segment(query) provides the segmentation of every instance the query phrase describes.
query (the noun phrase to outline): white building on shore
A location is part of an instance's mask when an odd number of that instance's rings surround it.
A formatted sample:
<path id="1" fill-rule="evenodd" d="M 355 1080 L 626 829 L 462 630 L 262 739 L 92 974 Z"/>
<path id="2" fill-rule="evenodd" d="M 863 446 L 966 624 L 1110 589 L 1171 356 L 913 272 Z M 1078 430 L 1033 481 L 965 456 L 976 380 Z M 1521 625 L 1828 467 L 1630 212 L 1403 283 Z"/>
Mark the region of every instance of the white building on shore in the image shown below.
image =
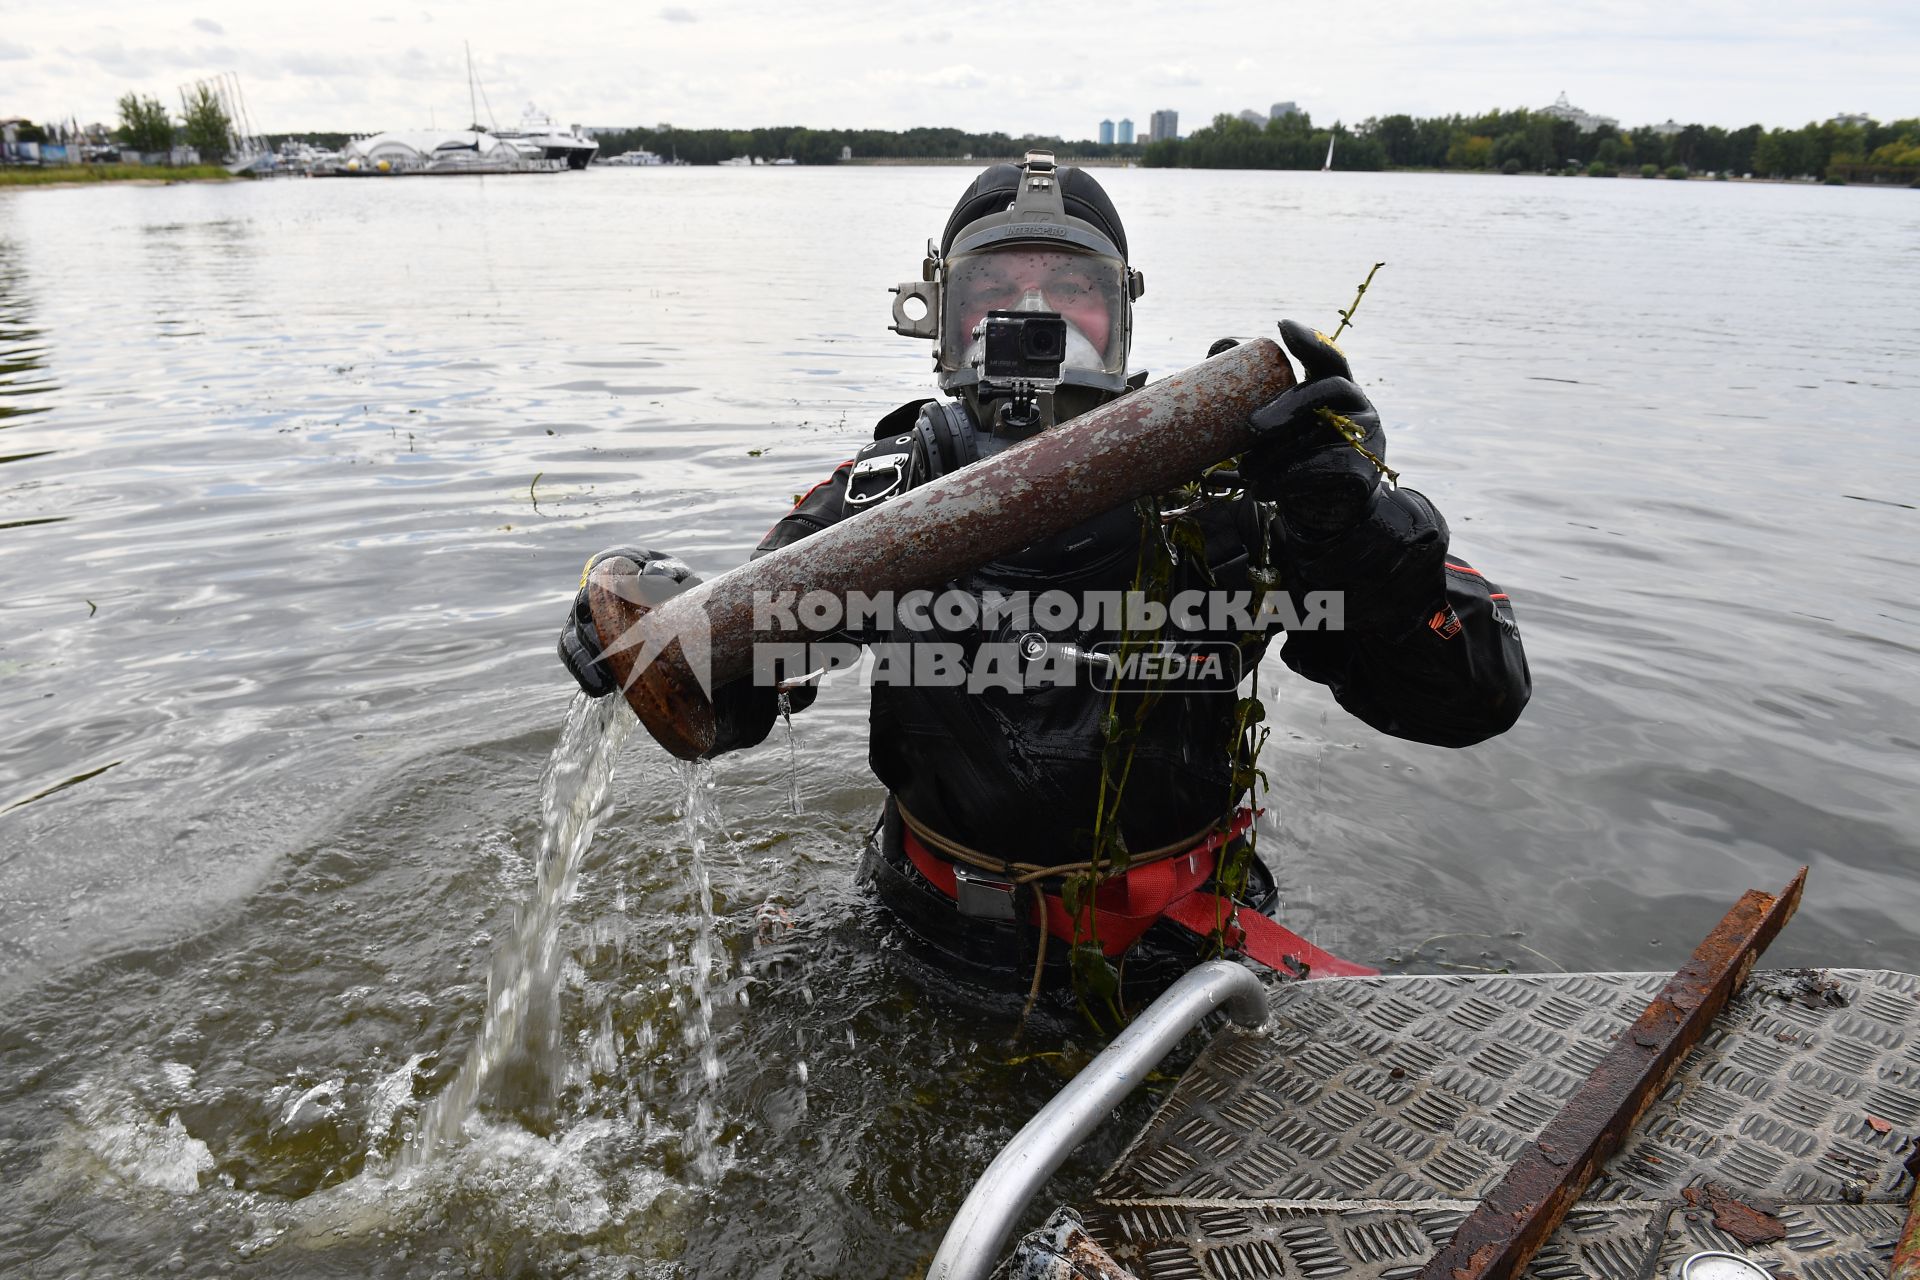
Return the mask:
<path id="1" fill-rule="evenodd" d="M 1591 132 L 1603 129 L 1616 129 L 1619 124 L 1618 119 L 1594 114 L 1571 105 L 1563 90 L 1553 104 L 1539 109 L 1541 114 L 1573 122 L 1581 132 Z"/>

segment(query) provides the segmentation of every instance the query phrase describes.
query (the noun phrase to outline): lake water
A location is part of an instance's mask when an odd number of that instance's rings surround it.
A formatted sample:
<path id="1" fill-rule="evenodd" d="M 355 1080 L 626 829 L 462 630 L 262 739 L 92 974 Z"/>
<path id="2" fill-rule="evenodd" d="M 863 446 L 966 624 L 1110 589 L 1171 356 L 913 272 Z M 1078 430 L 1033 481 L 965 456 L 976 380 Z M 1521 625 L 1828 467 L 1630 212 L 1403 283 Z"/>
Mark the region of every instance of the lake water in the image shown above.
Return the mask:
<path id="1" fill-rule="evenodd" d="M 392 1154 L 475 1041 L 493 948 L 533 886 L 541 775 L 572 692 L 551 645 L 586 554 L 616 542 L 670 549 L 709 576 L 741 561 L 774 518 L 930 380 L 927 346 L 887 333 L 888 285 L 910 278 L 969 173 L 959 169 L 663 169 L 439 182 L 310 182 L 0 193 L 0 1270 L 13 1274 L 893 1276 L 924 1265 L 974 1173 L 1095 1046 L 1077 1026 L 1013 1029 L 907 965 L 851 871 L 881 793 L 866 770 L 863 694 L 843 681 L 796 721 L 803 814 L 789 815 L 785 738 L 717 764 L 705 856 L 721 947 L 709 996 L 718 1082 L 704 1088 L 682 975 L 700 931 L 679 772 L 636 733 L 566 917 L 560 1104 L 497 1098 L 469 1142 L 396 1191 L 355 1177 Z M 1344 344 L 1387 419 L 1393 464 L 1449 516 L 1456 548 L 1512 593 L 1537 684 L 1531 709 L 1505 738 L 1457 753 L 1382 738 L 1271 660 L 1259 678 L 1275 724 L 1262 841 L 1296 930 L 1383 968 L 1671 969 L 1738 893 L 1812 867 L 1806 904 L 1768 962 L 1920 968 L 1920 570 L 1920 193 L 1796 186 L 1457 176 L 1103 171 L 1148 280 L 1135 363 L 1164 374 L 1289 315 L 1330 327 L 1372 261 L 1387 261 Z M 1115 1124 L 1047 1194 L 1072 1195 L 1128 1136 Z M 685 1141 L 707 1105 L 719 1144 L 711 1183 Z"/>

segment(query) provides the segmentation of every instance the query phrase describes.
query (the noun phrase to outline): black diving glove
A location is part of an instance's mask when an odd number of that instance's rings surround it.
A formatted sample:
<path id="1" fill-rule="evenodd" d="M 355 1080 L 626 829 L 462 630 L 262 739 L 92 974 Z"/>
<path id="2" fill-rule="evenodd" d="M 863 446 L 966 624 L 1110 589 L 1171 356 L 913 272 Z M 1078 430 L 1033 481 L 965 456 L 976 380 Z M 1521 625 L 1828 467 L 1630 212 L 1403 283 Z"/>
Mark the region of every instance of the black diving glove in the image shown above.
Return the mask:
<path id="1" fill-rule="evenodd" d="M 1259 441 L 1243 458 L 1241 469 L 1257 499 L 1276 502 L 1289 533 L 1308 540 L 1324 539 L 1352 528 L 1367 513 L 1385 462 L 1384 435 L 1377 410 L 1353 379 L 1349 363 L 1329 339 L 1296 320 L 1280 322 L 1283 343 L 1303 367 L 1304 380 L 1254 412 L 1249 419 Z M 1363 454 L 1328 417 L 1330 412 L 1358 427 Z"/>
<path id="2" fill-rule="evenodd" d="M 663 576 L 685 588 L 700 584 L 701 580 L 681 561 L 673 556 L 645 549 L 618 547 L 599 552 L 589 559 L 558 641 L 559 659 L 582 689 L 592 697 L 602 697 L 615 691 L 617 683 L 610 665 L 605 662 L 588 601 L 586 578 L 597 565 L 610 558 L 624 557 L 636 563 L 641 574 Z"/>

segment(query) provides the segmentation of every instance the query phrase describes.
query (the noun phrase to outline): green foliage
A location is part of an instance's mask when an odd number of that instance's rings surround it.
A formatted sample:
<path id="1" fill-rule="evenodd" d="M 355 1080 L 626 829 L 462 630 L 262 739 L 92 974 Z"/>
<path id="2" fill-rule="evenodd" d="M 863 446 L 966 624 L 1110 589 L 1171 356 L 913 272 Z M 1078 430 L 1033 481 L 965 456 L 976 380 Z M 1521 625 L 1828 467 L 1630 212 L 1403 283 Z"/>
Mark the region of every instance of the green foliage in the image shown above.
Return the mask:
<path id="1" fill-rule="evenodd" d="M 1671 180 L 1686 180 L 1689 175 L 1688 167 L 1678 164 L 1667 167 L 1665 177 Z"/>
<path id="2" fill-rule="evenodd" d="M 1745 165 L 1733 161 L 1724 166 L 1737 172 L 1749 171 L 1756 175 L 1783 178 L 1825 178 L 1831 168 L 1866 165 L 1900 167 L 1920 165 L 1920 119 L 1907 119 L 1887 123 L 1871 122 L 1865 125 L 1840 125 L 1832 123 L 1810 123 L 1796 130 L 1776 129 L 1762 132 L 1754 125 L 1754 143 Z"/>
<path id="3" fill-rule="evenodd" d="M 1447 168 L 1486 169 L 1490 166 L 1494 150 L 1494 139 L 1484 135 L 1471 135 L 1458 138 L 1451 144 L 1446 156 Z"/>
<path id="4" fill-rule="evenodd" d="M 802 165 L 838 164 L 843 146 L 858 160 L 976 158 L 982 162 L 1020 157 L 1030 148 L 1049 148 L 1064 157 L 1138 158 L 1146 148 L 1140 143 L 1104 146 L 1092 141 L 1033 135 L 1013 137 L 1004 133 L 970 133 L 951 128 L 918 127 L 902 131 L 876 130 L 819 130 L 797 126 L 775 126 L 747 130 L 705 129 L 689 130 L 664 126 L 616 131 L 599 135 L 601 157 L 642 149 L 693 164 L 715 164 L 734 157 L 789 158 Z"/>
<path id="5" fill-rule="evenodd" d="M 1160 141 L 1147 146 L 1142 161 L 1148 167 L 1318 170 L 1325 164 L 1330 141 L 1334 148 L 1332 167 L 1337 170 L 1378 170 L 1387 166 L 1386 149 L 1376 137 L 1335 124 L 1331 129 L 1315 129 L 1307 112 L 1280 117 L 1262 126 L 1224 113 L 1185 139 Z"/>
<path id="6" fill-rule="evenodd" d="M 44 128 L 29 121 L 23 120 L 17 124 L 15 131 L 16 138 L 19 142 L 38 143 L 46 143 L 47 135 Z"/>
<path id="7" fill-rule="evenodd" d="M 1522 172 L 1523 166 L 1521 161 L 1516 158 L 1509 158 L 1501 164 L 1500 171 L 1503 175 L 1516 175 Z"/>
<path id="8" fill-rule="evenodd" d="M 1123 1025 L 1126 1020 L 1119 1006 L 1120 987 L 1118 971 L 1106 957 L 1096 942 L 1077 942 L 1069 950 L 1070 971 L 1082 1008 L 1097 1026 L 1101 1021 L 1092 1014 L 1092 1005 L 1098 1005 L 1112 1020 L 1116 1027 Z"/>
<path id="9" fill-rule="evenodd" d="M 1586 176 L 1596 178 L 1608 178 L 1617 177 L 1618 171 L 1615 166 L 1599 159 L 1595 159 L 1586 167 Z"/>
<path id="10" fill-rule="evenodd" d="M 1602 136 L 1595 149 L 1594 156 L 1596 161 L 1610 168 L 1614 168 L 1623 163 L 1631 163 L 1636 149 L 1633 141 L 1630 137 L 1610 136 Z"/>
<path id="11" fill-rule="evenodd" d="M 220 165 L 230 158 L 232 151 L 232 123 L 217 95 L 206 84 L 199 84 L 186 99 L 186 109 L 183 118 L 183 132 L 186 145 L 195 149 L 203 161 Z"/>
<path id="12" fill-rule="evenodd" d="M 1638 165 L 1645 176 L 1655 177 L 1678 165 L 1690 173 L 1710 172 L 1786 177 L 1824 175 L 1831 164 L 1863 163 L 1896 168 L 1920 164 L 1920 121 L 1907 120 L 1856 126 L 1810 124 L 1798 130 L 1766 129 L 1756 123 L 1736 130 L 1690 123 L 1671 135 L 1650 127 L 1580 131 L 1572 123 L 1534 111 L 1516 110 L 1429 118 L 1394 115 L 1366 120 L 1354 131 L 1357 137 L 1379 144 L 1387 168 L 1495 169 L 1509 173 L 1508 161 L 1519 160 L 1521 171 L 1606 174 L 1621 166 Z"/>
<path id="13" fill-rule="evenodd" d="M 1875 148 L 1868 158 L 1872 164 L 1902 167 L 1920 166 L 1920 138 L 1912 133 L 1905 133 L 1898 138 Z"/>
<path id="14" fill-rule="evenodd" d="M 117 133 L 119 141 L 130 149 L 144 154 L 169 151 L 174 144 L 174 126 L 164 106 L 156 98 L 129 92 L 118 100 L 120 123 Z"/>

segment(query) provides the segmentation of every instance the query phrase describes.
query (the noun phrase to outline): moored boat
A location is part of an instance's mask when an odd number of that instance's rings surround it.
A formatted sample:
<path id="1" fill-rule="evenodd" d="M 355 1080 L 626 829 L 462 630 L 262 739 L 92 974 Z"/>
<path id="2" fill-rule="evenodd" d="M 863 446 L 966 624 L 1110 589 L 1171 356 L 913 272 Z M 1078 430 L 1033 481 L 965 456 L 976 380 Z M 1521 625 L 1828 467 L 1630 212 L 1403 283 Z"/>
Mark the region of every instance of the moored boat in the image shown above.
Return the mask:
<path id="1" fill-rule="evenodd" d="M 496 138 L 539 148 L 542 158 L 563 163 L 566 168 L 577 170 L 584 169 L 591 163 L 599 149 L 598 141 L 584 132 L 578 124 L 564 127 L 529 102 L 519 127 L 508 129 L 497 129 L 492 133 Z"/>

